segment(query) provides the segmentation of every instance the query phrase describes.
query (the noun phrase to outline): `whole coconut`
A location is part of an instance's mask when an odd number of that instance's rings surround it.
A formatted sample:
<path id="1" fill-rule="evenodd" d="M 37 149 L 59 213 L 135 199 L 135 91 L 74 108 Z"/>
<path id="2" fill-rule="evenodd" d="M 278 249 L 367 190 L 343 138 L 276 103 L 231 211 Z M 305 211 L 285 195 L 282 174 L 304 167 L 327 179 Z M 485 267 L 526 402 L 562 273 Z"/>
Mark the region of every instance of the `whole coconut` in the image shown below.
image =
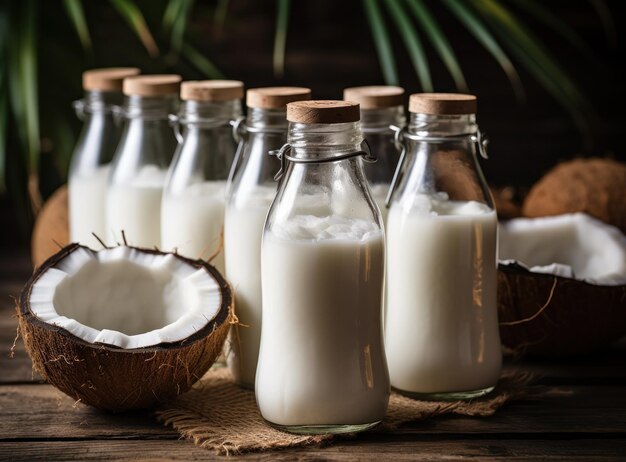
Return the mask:
<path id="1" fill-rule="evenodd" d="M 68 205 L 68 187 L 64 185 L 57 190 L 46 202 L 37 216 L 32 234 L 31 249 L 32 262 L 34 267 L 38 267 L 51 256 L 57 253 L 62 247 L 66 246 L 69 242 Z"/>
<path id="2" fill-rule="evenodd" d="M 590 158 L 588 159 L 577 159 L 559 164 L 545 175 L 542 179 L 533 186 L 524 203 L 522 212 L 525 217 L 536 217 L 559 215 L 569 213 L 583 212 L 614 226 L 626 233 L 626 164 L 608 158 Z"/>

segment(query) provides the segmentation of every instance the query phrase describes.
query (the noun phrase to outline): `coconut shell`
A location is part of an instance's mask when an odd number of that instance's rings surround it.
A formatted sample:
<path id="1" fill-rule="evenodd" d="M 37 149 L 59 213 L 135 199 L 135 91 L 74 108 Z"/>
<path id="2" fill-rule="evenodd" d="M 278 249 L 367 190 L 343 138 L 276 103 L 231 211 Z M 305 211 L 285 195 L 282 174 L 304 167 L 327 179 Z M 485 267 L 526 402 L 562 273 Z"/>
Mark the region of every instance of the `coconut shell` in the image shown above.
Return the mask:
<path id="1" fill-rule="evenodd" d="M 533 186 L 526 199 L 523 206 L 523 215 L 529 217 L 537 217 L 557 215 L 569 213 L 584 212 L 618 228 L 626 234 L 626 164 L 605 158 L 591 158 L 589 159 L 577 159 L 559 164 L 549 172 L 538 182 Z"/>
<path id="2" fill-rule="evenodd" d="M 626 333 L 626 286 L 600 286 L 577 280 L 545 274 L 533 273 L 518 265 L 501 265 L 498 272 L 498 306 L 501 340 L 504 345 L 520 352 L 543 357 L 560 357 L 588 353 L 611 344 Z"/>
<path id="3" fill-rule="evenodd" d="M 212 274 L 221 288 L 222 304 L 216 317 L 193 335 L 181 341 L 138 349 L 124 349 L 102 344 L 93 344 L 75 336 L 66 330 L 42 321 L 31 312 L 29 300 L 32 286 L 46 270 L 80 247 L 78 244 L 71 244 L 44 262 L 27 283 L 22 292 L 17 312 L 19 321 L 19 331 L 35 369 L 43 378 L 63 392 L 82 403 L 113 412 L 152 408 L 169 401 L 188 390 L 208 370 L 222 350 L 230 325 L 232 313 L 232 294 L 228 284 L 215 268 L 200 260 L 194 261 L 177 256 L 197 268 L 203 268 Z M 157 253 L 161 252 L 142 249 L 146 252 Z"/>
<path id="4" fill-rule="evenodd" d="M 47 259 L 69 243 L 68 194 L 67 186 L 65 185 L 57 190 L 45 203 L 42 209 L 36 219 L 33 231 L 31 243 L 31 256 L 34 267 L 37 267 Z"/>

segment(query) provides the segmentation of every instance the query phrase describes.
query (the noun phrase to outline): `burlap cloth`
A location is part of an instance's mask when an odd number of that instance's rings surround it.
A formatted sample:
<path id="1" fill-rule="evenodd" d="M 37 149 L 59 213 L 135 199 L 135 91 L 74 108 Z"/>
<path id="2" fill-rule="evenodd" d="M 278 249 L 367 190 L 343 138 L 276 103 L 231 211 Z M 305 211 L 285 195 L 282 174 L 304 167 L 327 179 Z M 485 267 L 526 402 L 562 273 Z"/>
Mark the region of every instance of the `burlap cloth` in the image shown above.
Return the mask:
<path id="1" fill-rule="evenodd" d="M 228 368 L 211 369 L 191 390 L 156 412 L 158 420 L 173 427 L 184 437 L 194 441 L 196 445 L 213 450 L 222 455 L 312 445 L 330 442 L 341 437 L 330 435 L 304 436 L 281 432 L 267 425 L 260 416 L 253 392 L 239 387 L 233 383 Z M 466 402 L 434 402 L 413 400 L 392 392 L 387 414 L 382 425 L 370 431 L 389 432 L 404 423 L 423 420 L 446 414 L 483 417 L 492 415 L 507 402 L 527 396 L 529 382 L 531 378 L 527 373 L 503 375 L 495 390 L 486 397 Z"/>

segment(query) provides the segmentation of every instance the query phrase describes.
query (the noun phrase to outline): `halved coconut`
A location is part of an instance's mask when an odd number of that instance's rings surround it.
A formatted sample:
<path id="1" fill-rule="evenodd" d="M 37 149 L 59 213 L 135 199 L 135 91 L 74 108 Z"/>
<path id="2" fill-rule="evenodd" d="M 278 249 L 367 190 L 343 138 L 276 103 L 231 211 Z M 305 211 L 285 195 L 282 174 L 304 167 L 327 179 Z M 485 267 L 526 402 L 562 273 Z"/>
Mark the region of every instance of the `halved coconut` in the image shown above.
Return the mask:
<path id="1" fill-rule="evenodd" d="M 67 394 L 84 403 L 113 412 L 148 408 L 171 399 L 189 389 L 210 367 L 221 350 L 229 328 L 232 298 L 228 284 L 215 268 L 201 261 L 195 261 L 173 254 L 122 246 L 96 252 L 77 244 L 71 244 L 44 262 L 27 283 L 21 294 L 18 311 L 20 332 L 35 368 L 45 379 Z"/>
<path id="2" fill-rule="evenodd" d="M 501 337 L 504 345 L 540 356 L 559 356 L 586 353 L 611 343 L 626 333 L 626 237 L 616 228 L 581 213 L 533 219 L 523 218 L 515 219 L 501 225 L 499 247 L 500 256 L 498 298 Z"/>

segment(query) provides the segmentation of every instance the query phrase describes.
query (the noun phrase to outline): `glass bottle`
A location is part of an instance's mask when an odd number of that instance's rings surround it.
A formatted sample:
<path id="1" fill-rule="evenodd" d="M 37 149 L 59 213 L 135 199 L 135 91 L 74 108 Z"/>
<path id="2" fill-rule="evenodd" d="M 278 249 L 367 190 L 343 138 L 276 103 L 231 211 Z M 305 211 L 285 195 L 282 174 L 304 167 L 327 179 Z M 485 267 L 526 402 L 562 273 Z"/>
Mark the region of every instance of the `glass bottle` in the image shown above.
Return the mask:
<path id="1" fill-rule="evenodd" d="M 83 127 L 72 157 L 68 182 L 69 227 L 71 241 L 97 249 L 102 247 L 94 235 L 106 240 L 105 206 L 107 181 L 111 162 L 121 134 L 120 128 L 114 119 L 114 108 L 122 103 L 122 83 L 124 78 L 139 74 L 139 68 L 104 68 L 89 70 L 83 73 L 83 88 L 85 92 L 84 98 L 74 103 L 78 117 L 84 121 Z"/>
<path id="2" fill-rule="evenodd" d="M 406 154 L 397 169 L 404 173 L 393 190 L 387 226 L 387 242 L 388 294 L 385 333 L 387 358 L 392 386 L 405 394 L 428 399 L 468 399 L 488 393 L 497 383 L 501 368 L 501 355 L 496 306 L 497 272 L 497 219 L 492 198 L 478 162 L 477 153 L 485 154 L 485 143 L 476 123 L 476 96 L 460 94 L 413 94 L 410 99 L 410 123 L 404 135 Z"/>
<path id="3" fill-rule="evenodd" d="M 364 170 L 370 186 L 371 193 L 379 208 L 385 222 L 387 217 L 387 209 L 385 205 L 386 197 L 399 159 L 400 151 L 396 145 L 396 133 L 405 126 L 406 122 L 404 103 L 404 89 L 396 86 L 363 86 L 344 89 L 344 100 L 359 103 L 361 111 L 361 128 L 365 139 L 369 146 L 371 152 L 375 154 L 377 161 L 373 163 L 364 163 Z"/>
<path id="4" fill-rule="evenodd" d="M 173 118 L 178 127 L 182 127 L 181 140 L 170 167 L 164 190 L 161 213 L 161 246 L 165 251 L 175 250 L 180 254 L 189 258 L 206 260 L 213 257 L 212 262 L 224 275 L 224 254 L 222 246 L 226 182 L 236 149 L 231 123 L 241 116 L 241 99 L 243 95 L 243 83 L 238 81 L 215 80 L 196 82 L 183 82 L 181 86 L 182 105 L 178 115 Z"/>
<path id="5" fill-rule="evenodd" d="M 106 214 L 109 244 L 113 244 L 125 242 L 134 246 L 151 248 L 160 246 L 160 217 L 162 193 L 167 170 L 173 155 L 177 142 L 168 120 L 168 115 L 176 110 L 181 77 L 176 75 L 153 75 L 128 78 L 124 80 L 123 88 L 126 99 L 121 115 L 126 119 L 123 134 L 115 154 L 108 186 Z"/>
<path id="6" fill-rule="evenodd" d="M 246 388 L 254 388 L 261 329 L 261 243 L 266 216 L 277 189 L 274 177 L 280 166 L 279 161 L 268 153 L 279 149 L 285 144 L 287 137 L 286 104 L 292 101 L 310 99 L 310 89 L 297 87 L 268 87 L 247 90 L 248 113 L 245 123 L 240 128 L 243 139 L 239 157 L 233 165 L 232 179 L 229 185 L 225 219 L 225 250 L 226 276 L 234 289 L 236 312 L 240 325 L 232 326 L 226 350 L 227 363 L 237 383 Z"/>
<path id="7" fill-rule="evenodd" d="M 261 343 L 256 380 L 256 397 L 263 419 L 280 429 L 296 433 L 339 433 L 366 430 L 381 421 L 386 411 L 390 388 L 382 337 L 382 304 L 384 269 L 384 235 L 381 215 L 371 196 L 360 160 L 363 155 L 358 104 L 344 101 L 307 101 L 288 104 L 289 136 L 288 145 L 281 150 L 284 175 L 266 221 L 262 247 L 262 281 L 263 315 Z"/>

